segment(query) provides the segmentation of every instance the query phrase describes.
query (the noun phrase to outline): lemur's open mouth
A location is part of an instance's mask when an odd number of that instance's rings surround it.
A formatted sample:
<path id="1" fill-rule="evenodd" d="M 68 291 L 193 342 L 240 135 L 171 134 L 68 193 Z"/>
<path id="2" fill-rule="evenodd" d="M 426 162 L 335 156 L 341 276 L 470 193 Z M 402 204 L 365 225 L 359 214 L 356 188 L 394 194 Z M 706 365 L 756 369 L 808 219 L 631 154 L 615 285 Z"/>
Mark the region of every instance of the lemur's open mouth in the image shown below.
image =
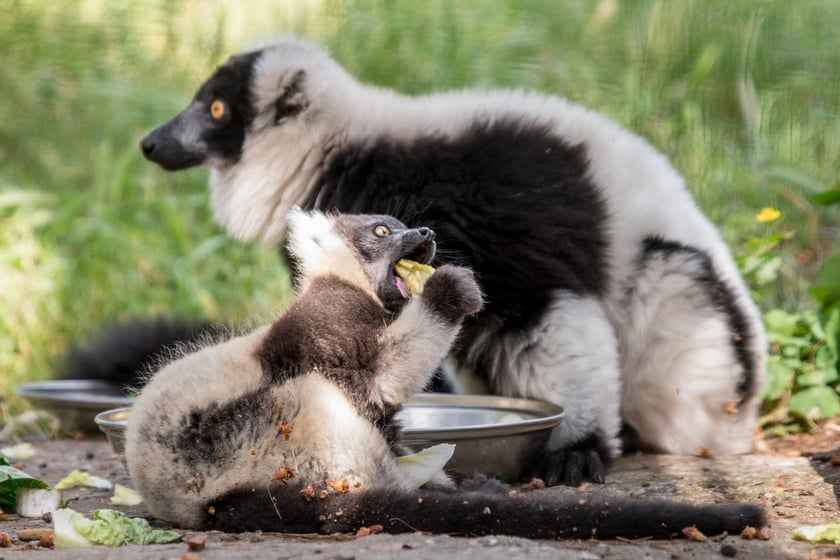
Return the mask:
<path id="1" fill-rule="evenodd" d="M 401 257 L 401 258 L 427 265 L 431 262 L 434 257 L 436 246 L 434 239 L 432 238 L 431 240 L 422 242 L 422 243 L 409 253 Z"/>
<path id="2" fill-rule="evenodd" d="M 400 271 L 396 264 L 401 261 L 410 261 L 421 264 L 425 268 L 431 262 L 434 257 L 436 246 L 434 239 L 434 232 L 428 229 L 428 234 L 421 238 L 420 242 L 397 259 L 392 268 L 394 272 L 393 277 L 394 283 L 403 299 L 408 299 L 411 295 L 412 291 L 409 286 L 410 282 Z"/>

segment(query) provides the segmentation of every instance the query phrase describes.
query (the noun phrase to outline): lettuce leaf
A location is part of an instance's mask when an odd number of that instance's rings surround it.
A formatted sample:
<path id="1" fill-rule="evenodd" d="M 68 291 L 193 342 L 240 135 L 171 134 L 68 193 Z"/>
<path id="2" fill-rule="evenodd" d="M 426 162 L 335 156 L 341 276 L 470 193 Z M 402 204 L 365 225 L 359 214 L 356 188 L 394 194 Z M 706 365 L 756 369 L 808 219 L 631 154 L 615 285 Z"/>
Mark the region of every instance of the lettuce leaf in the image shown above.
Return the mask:
<path id="1" fill-rule="evenodd" d="M 25 442 L 11 446 L 7 446 L 0 449 L 0 453 L 6 458 L 13 461 L 24 461 L 34 456 L 35 452 L 34 446 L 31 443 Z"/>
<path id="2" fill-rule="evenodd" d="M 426 448 L 416 453 L 398 457 L 397 462 L 403 473 L 414 486 L 419 488 L 429 481 L 442 470 L 454 453 L 455 448 L 455 444 L 438 444 L 433 446 Z"/>
<path id="3" fill-rule="evenodd" d="M 126 506 L 133 506 L 138 505 L 143 502 L 142 496 L 135 490 L 117 483 L 114 487 L 114 494 L 110 499 L 111 505 Z"/>
<path id="4" fill-rule="evenodd" d="M 15 509 L 18 487 L 39 488 L 49 488 L 48 484 L 27 474 L 24 472 L 11 466 L 9 462 L 4 458 L 0 458 L 0 508 L 11 511 Z"/>
<path id="5" fill-rule="evenodd" d="M 108 509 L 94 510 L 94 519 L 89 519 L 74 510 L 66 508 L 55 511 L 52 516 L 56 548 L 68 548 L 81 546 L 100 545 L 116 546 L 126 544 L 162 544 L 181 540 L 182 535 L 175 531 L 152 529 L 147 521 L 141 518 L 130 518 L 122 512 Z"/>
<path id="6" fill-rule="evenodd" d="M 76 520 L 80 519 L 84 520 L 84 516 L 73 510 L 68 508 L 63 508 L 52 512 L 52 523 L 54 535 L 54 549 L 62 549 L 91 546 L 93 543 L 89 541 L 75 529 L 75 524 Z"/>
<path id="7" fill-rule="evenodd" d="M 800 527 L 794 530 L 793 535 L 794 539 L 815 543 L 840 544 L 840 521 L 836 521 L 828 524 L 813 526 L 806 526 Z"/>
<path id="8" fill-rule="evenodd" d="M 114 486 L 109 480 L 89 474 L 91 473 L 78 470 L 73 470 L 55 485 L 55 489 L 62 490 L 76 486 L 80 486 L 101 489 L 110 489 Z"/>

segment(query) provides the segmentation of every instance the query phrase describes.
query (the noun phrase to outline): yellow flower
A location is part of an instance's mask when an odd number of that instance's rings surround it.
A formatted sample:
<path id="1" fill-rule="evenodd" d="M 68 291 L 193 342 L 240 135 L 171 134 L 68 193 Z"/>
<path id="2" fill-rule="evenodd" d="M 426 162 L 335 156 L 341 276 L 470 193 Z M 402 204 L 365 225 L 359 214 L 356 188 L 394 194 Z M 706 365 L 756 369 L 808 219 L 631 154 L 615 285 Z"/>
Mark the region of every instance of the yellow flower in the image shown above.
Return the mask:
<path id="1" fill-rule="evenodd" d="M 767 207 L 762 209 L 755 217 L 755 220 L 760 223 L 764 223 L 774 221 L 781 217 L 781 212 L 778 210 L 773 208 Z"/>

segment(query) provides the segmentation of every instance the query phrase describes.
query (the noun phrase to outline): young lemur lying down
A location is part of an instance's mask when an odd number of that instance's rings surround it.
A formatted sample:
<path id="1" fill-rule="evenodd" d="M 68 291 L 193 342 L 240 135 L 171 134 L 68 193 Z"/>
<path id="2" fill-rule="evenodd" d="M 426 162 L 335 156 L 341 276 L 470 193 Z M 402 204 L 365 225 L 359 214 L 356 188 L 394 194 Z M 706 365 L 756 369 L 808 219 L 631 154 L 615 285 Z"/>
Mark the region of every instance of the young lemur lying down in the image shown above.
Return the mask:
<path id="1" fill-rule="evenodd" d="M 188 353 L 165 366 L 148 381 L 133 407 L 127 433 L 126 458 L 132 480 L 154 515 L 182 527 L 231 531 L 344 532 L 380 523 L 387 532 L 420 531 L 466 534 L 500 533 L 536 538 L 591 537 L 667 537 L 692 524 L 708 535 L 764 524 L 763 511 L 756 506 L 690 506 L 671 502 L 586 500 L 578 503 L 579 496 L 559 497 L 549 491 L 510 496 L 499 484 L 476 476 L 458 489 L 442 471 L 424 489 L 416 490 L 396 460 L 402 454 L 394 414 L 407 398 L 422 389 L 452 345 L 464 318 L 482 309 L 482 295 L 470 269 L 446 265 L 439 267 L 420 289 L 410 290 L 394 271 L 400 258 L 429 263 L 435 252 L 434 232 L 427 228 L 409 229 L 391 216 L 331 215 L 293 211 L 289 218 L 289 250 L 299 268 L 298 297 L 278 320 L 238 337 Z"/>

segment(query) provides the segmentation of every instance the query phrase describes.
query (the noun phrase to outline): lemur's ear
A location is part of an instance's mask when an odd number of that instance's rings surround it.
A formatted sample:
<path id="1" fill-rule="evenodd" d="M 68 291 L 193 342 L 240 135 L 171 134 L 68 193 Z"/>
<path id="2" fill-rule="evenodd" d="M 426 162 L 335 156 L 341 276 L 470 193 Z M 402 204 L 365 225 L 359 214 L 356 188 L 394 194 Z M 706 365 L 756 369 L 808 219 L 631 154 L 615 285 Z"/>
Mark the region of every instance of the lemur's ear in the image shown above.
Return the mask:
<path id="1" fill-rule="evenodd" d="M 305 83 L 306 75 L 305 71 L 301 69 L 294 73 L 288 74 L 282 77 L 278 86 L 279 94 L 274 103 L 275 111 L 274 125 L 280 124 L 285 119 L 295 116 L 307 108 L 309 103 L 305 93 Z"/>

